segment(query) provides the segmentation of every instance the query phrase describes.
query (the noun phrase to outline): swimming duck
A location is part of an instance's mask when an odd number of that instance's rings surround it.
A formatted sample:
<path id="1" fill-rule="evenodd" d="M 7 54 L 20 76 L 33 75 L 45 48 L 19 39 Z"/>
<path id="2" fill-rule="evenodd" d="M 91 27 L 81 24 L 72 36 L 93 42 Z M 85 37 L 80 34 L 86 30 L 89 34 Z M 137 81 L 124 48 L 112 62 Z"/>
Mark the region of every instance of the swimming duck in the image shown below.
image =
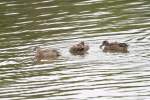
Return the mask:
<path id="1" fill-rule="evenodd" d="M 70 51 L 71 54 L 76 55 L 82 55 L 86 54 L 89 49 L 89 46 L 87 44 L 86 45 L 84 41 L 83 41 L 79 42 L 79 43 L 72 46 L 69 51 Z"/>
<path id="2" fill-rule="evenodd" d="M 109 42 L 105 40 L 106 41 L 103 41 L 101 46 L 100 47 L 101 49 L 104 45 L 103 52 L 116 52 L 127 53 L 128 51 L 128 45 L 125 43 L 114 42 L 110 43 Z"/>
<path id="3" fill-rule="evenodd" d="M 50 49 L 52 48 L 46 49 L 44 49 L 39 47 L 35 47 L 35 51 L 36 51 L 35 55 L 35 59 L 38 61 L 45 60 L 54 59 L 58 57 L 59 55 L 60 57 L 60 53 L 55 49 Z"/>

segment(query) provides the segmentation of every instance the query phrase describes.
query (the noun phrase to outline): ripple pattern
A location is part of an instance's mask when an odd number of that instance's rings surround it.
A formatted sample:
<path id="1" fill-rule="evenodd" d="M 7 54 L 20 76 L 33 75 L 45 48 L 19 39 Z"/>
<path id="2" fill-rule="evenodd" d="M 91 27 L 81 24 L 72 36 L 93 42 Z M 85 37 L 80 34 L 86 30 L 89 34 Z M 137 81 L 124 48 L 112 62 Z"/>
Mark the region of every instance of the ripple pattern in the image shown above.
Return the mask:
<path id="1" fill-rule="evenodd" d="M 150 11 L 150 2 L 146 0 L 75 0 L 12 0 L 14 1 L 7 0 L 1 0 L 0 3 L 0 57 L 0 99 L 5 100 L 79 100 L 150 100 L 150 58 L 150 17 L 149 19 Z M 63 55 L 59 58 L 55 60 L 38 63 L 34 62 L 34 53 L 33 48 L 36 46 L 58 48 Z M 126 42 L 129 44 L 129 53 L 125 54 L 117 53 L 104 53 L 99 48 L 99 46 L 103 40 Z M 90 46 L 89 54 L 83 56 L 73 56 L 68 51 L 69 47 L 74 43 L 84 39 Z"/>

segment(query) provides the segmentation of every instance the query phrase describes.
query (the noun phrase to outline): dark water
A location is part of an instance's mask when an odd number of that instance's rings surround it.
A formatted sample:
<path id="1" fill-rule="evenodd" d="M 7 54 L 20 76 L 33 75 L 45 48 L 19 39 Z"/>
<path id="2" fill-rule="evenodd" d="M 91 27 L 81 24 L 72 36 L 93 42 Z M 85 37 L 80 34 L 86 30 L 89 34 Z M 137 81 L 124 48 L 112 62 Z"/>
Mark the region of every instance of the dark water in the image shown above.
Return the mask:
<path id="1" fill-rule="evenodd" d="M 0 99 L 3 100 L 150 100 L 150 26 L 150 0 L 0 0 Z M 33 48 L 36 46 L 57 48 L 63 55 L 56 60 L 39 63 L 34 63 L 34 53 Z M 125 54 L 117 53 L 104 53 L 99 48 L 99 46 L 103 40 L 117 41 L 129 43 L 129 53 Z M 69 46 L 81 40 L 86 41 L 90 46 L 89 54 L 82 56 L 73 56 L 68 52 Z"/>

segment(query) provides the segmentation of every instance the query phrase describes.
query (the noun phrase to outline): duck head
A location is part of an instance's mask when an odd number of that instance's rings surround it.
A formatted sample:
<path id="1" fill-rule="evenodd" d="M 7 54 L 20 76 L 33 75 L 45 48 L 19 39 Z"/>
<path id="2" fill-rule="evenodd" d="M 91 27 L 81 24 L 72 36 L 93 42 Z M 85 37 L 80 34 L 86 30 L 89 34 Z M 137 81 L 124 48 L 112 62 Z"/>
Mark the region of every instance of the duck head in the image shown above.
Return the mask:
<path id="1" fill-rule="evenodd" d="M 85 45 L 84 41 L 81 41 L 80 44 L 84 46 Z"/>
<path id="2" fill-rule="evenodd" d="M 35 51 L 37 51 L 41 49 L 39 46 L 36 46 L 32 49 Z"/>
<path id="3" fill-rule="evenodd" d="M 102 42 L 102 45 L 100 45 L 100 49 L 101 48 L 104 46 L 108 46 L 109 44 L 110 43 L 106 40 Z"/>

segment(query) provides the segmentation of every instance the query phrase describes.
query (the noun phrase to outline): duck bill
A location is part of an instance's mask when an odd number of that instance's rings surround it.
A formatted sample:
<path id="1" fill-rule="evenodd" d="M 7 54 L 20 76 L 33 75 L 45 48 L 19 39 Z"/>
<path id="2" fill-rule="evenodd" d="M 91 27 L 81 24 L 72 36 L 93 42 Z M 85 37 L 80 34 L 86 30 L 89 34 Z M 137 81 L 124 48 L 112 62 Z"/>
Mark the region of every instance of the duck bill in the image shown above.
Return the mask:
<path id="1" fill-rule="evenodd" d="M 104 45 L 100 45 L 100 48 L 104 47 L 102 46 Z"/>

